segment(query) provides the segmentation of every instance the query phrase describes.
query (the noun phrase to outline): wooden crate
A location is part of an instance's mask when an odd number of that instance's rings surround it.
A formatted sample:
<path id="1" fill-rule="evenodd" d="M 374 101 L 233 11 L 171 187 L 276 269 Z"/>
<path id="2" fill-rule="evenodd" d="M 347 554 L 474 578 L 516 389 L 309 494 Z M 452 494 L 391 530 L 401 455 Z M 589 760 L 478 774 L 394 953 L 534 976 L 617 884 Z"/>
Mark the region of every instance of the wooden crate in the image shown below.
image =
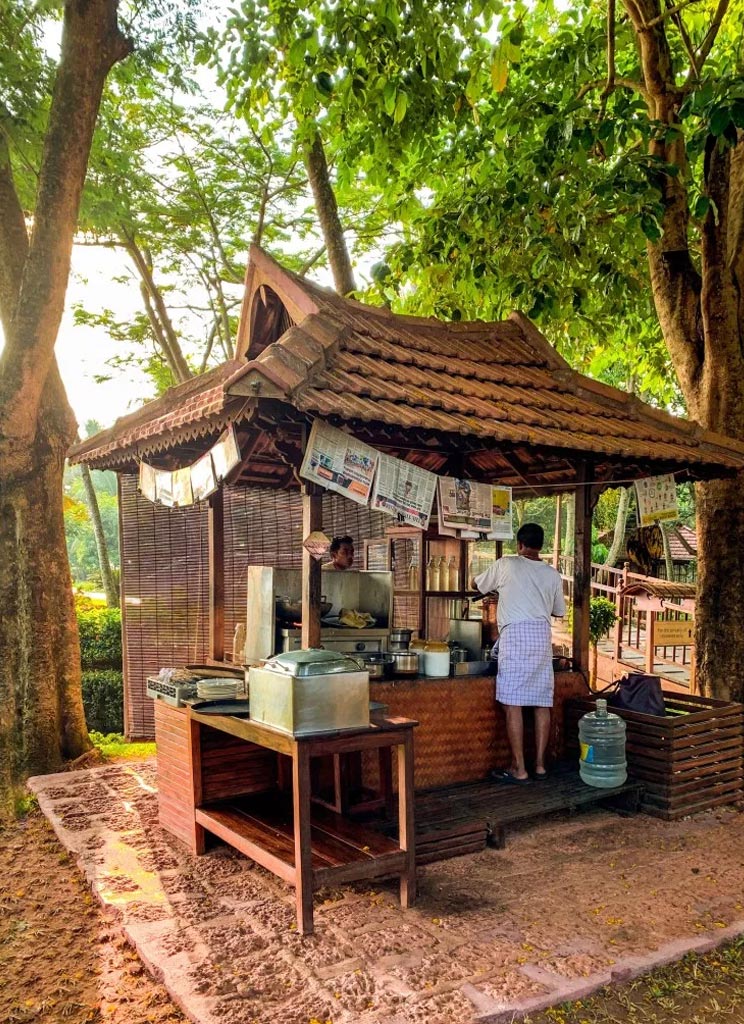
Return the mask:
<path id="1" fill-rule="evenodd" d="M 675 820 L 692 813 L 717 806 L 739 802 L 744 796 L 744 706 L 738 703 L 663 691 L 668 715 L 660 717 L 611 708 L 625 719 L 627 728 L 627 759 L 629 775 L 643 783 L 645 788 L 641 809 L 647 813 L 668 820 Z M 595 708 L 596 696 L 568 700 L 565 711 L 566 749 L 578 756 L 578 722 L 583 714 Z"/>

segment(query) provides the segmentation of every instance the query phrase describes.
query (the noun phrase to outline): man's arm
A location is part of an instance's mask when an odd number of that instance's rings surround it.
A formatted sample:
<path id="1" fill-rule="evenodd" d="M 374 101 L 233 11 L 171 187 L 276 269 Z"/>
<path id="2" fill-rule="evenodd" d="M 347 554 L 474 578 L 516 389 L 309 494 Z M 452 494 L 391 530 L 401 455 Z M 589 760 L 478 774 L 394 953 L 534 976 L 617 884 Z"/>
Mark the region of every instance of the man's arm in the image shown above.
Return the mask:
<path id="1" fill-rule="evenodd" d="M 474 577 L 471 581 L 472 588 L 485 595 L 498 589 L 498 560 L 490 566 L 482 573 Z"/>
<path id="2" fill-rule="evenodd" d="M 563 582 L 561 577 L 559 575 L 554 595 L 552 615 L 556 617 L 563 617 L 566 613 L 566 607 L 563 592 Z"/>

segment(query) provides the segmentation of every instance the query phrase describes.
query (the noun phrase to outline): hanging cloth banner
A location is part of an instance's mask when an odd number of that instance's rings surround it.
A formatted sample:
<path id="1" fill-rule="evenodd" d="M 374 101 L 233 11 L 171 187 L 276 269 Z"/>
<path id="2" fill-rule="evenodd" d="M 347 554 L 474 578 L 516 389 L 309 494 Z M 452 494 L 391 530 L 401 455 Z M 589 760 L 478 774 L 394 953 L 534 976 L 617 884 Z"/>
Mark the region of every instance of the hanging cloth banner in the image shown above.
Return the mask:
<path id="1" fill-rule="evenodd" d="M 302 477 L 340 494 L 359 504 L 368 505 L 379 456 L 376 450 L 341 431 L 319 420 L 314 420 L 300 471 Z"/>
<path id="2" fill-rule="evenodd" d="M 190 466 L 171 471 L 158 469 L 144 462 L 140 462 L 138 489 L 143 496 L 153 502 L 158 502 L 167 507 L 184 507 L 203 500 L 218 489 L 219 483 L 241 462 L 241 455 L 234 426 L 230 426 L 223 433 L 208 452 Z"/>
<path id="3" fill-rule="evenodd" d="M 640 527 L 648 526 L 659 521 L 678 519 L 678 512 L 676 482 L 672 473 L 660 476 L 640 479 L 635 482 Z"/>
<path id="4" fill-rule="evenodd" d="M 398 521 L 423 529 L 428 528 L 437 485 L 437 478 L 435 474 L 390 456 L 379 454 L 377 472 L 370 504 L 371 508 L 397 517 Z"/>
<path id="5" fill-rule="evenodd" d="M 513 495 L 511 487 L 491 485 L 492 527 L 486 538 L 490 540 L 512 540 L 514 535 L 513 524 Z"/>
<path id="6" fill-rule="evenodd" d="M 449 529 L 464 530 L 478 534 L 489 532 L 492 528 L 492 486 L 469 480 L 439 476 L 438 481 L 439 525 Z"/>

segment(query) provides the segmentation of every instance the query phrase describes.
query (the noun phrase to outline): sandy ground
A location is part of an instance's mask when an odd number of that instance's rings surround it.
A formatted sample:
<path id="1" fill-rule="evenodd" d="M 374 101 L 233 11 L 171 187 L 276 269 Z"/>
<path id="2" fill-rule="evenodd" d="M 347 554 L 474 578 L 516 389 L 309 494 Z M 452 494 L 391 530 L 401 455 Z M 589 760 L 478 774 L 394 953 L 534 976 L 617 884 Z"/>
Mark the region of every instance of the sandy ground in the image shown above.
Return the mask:
<path id="1" fill-rule="evenodd" d="M 513 1011 L 578 996 L 615 978 L 624 979 L 697 943 L 699 949 L 744 929 L 744 816 L 727 809 L 672 824 L 641 816 L 627 819 L 599 811 L 574 819 L 556 819 L 513 833 L 504 852 L 491 850 L 420 869 L 420 900 L 409 912 L 399 909 L 395 887 L 347 887 L 316 894 L 316 935 L 304 939 L 295 932 L 292 890 L 238 854 L 222 846 L 201 858 L 193 858 L 157 827 L 153 764 L 108 767 L 35 780 L 34 785 L 65 846 L 79 860 L 95 893 L 191 1018 L 206 1024 L 308 1024 L 312 1021 L 453 1024 L 508 1019 Z M 156 1004 L 151 1020 L 164 1021 L 172 1011 Z M 121 965 L 94 969 L 126 972 L 126 952 Z"/>

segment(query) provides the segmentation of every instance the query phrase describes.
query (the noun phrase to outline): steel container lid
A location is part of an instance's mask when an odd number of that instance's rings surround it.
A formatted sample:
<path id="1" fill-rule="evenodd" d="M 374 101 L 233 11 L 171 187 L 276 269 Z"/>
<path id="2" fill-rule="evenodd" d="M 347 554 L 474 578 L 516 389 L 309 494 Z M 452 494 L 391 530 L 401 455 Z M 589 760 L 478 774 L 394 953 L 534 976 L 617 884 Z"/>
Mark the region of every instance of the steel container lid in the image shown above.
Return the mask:
<path id="1" fill-rule="evenodd" d="M 305 650 L 283 652 L 268 659 L 265 664 L 266 668 L 289 675 L 298 677 L 337 674 L 348 672 L 360 672 L 359 662 L 341 653 L 324 649 L 307 649 Z"/>

